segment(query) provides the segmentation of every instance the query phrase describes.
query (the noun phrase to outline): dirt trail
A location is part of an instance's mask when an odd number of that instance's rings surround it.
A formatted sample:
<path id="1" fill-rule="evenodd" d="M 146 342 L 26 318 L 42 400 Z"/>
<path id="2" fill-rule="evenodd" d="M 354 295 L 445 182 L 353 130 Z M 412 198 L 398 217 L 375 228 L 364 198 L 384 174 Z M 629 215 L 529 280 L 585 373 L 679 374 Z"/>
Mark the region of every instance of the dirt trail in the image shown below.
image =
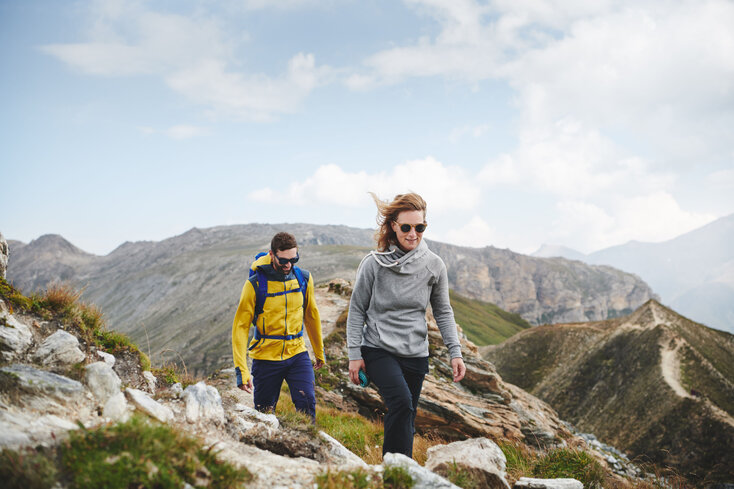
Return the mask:
<path id="1" fill-rule="evenodd" d="M 680 361 L 678 355 L 678 351 L 684 342 L 677 338 L 672 348 L 669 341 L 665 341 L 660 345 L 661 349 L 661 360 L 660 364 L 663 378 L 678 396 L 682 398 L 690 398 L 692 397 L 685 388 L 681 385 L 680 378 Z"/>

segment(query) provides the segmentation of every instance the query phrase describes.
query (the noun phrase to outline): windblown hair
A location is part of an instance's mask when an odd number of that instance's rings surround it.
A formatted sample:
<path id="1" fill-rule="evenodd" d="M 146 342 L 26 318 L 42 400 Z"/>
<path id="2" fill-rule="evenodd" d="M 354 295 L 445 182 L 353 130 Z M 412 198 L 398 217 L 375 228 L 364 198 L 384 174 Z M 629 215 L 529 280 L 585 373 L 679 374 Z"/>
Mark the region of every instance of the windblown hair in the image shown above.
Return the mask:
<path id="1" fill-rule="evenodd" d="M 292 234 L 285 232 L 279 232 L 272 238 L 271 243 L 271 250 L 275 252 L 287 250 L 297 247 L 297 243 L 295 238 Z"/>
<path id="2" fill-rule="evenodd" d="M 423 198 L 416 193 L 399 194 L 390 202 L 380 200 L 374 192 L 369 192 L 376 204 L 378 211 L 377 219 L 378 228 L 374 236 L 377 246 L 378 251 L 387 251 L 391 245 L 398 245 L 397 237 L 392 228 L 391 223 L 397 220 L 398 215 L 402 212 L 418 210 L 423 212 L 423 216 L 425 221 L 427 205 Z"/>

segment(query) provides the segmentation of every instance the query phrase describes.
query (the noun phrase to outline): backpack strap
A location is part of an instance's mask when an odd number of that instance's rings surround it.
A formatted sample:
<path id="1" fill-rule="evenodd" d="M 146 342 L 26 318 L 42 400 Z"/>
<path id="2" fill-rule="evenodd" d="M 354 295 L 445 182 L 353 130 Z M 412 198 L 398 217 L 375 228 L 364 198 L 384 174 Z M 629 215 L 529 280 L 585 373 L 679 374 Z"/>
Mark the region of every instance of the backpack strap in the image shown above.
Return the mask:
<path id="1" fill-rule="evenodd" d="M 299 284 L 299 288 L 272 293 L 268 293 L 267 289 L 268 280 L 263 271 L 258 267 L 255 271 L 251 271 L 251 275 L 257 275 L 257 287 L 255 287 L 256 296 L 255 309 L 252 323 L 254 327 L 254 338 L 256 341 L 247 350 L 251 350 L 260 343 L 262 339 L 290 340 L 302 337 L 304 332 L 304 328 L 303 321 L 299 333 L 292 335 L 269 335 L 261 334 L 257 326 L 257 319 L 263 311 L 264 305 L 266 298 L 289 294 L 290 293 L 301 292 L 303 296 L 302 308 L 305 310 L 306 304 L 306 292 L 308 283 L 304 278 L 302 270 L 294 265 L 293 272 Z M 258 257 L 263 255 L 266 253 L 261 253 Z"/>

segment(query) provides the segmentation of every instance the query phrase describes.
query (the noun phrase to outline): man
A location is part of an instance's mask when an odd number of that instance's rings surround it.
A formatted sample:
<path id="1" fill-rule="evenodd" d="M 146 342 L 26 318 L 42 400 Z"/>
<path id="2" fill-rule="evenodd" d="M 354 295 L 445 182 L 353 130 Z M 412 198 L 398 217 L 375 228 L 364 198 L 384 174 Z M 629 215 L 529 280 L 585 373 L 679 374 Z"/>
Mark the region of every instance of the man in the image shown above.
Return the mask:
<path id="1" fill-rule="evenodd" d="M 271 412 L 275 410 L 283 380 L 287 381 L 293 402 L 297 410 L 308 414 L 315 420 L 314 369 L 320 368 L 325 362 L 320 316 L 315 302 L 313 278 L 307 271 L 294 266 L 299 257 L 295 236 L 281 231 L 272 238 L 270 251 L 252 264 L 253 273 L 245 284 L 234 320 L 232 334 L 233 352 L 238 388 L 253 394 L 255 408 L 260 411 Z M 313 368 L 303 338 L 304 324 L 317 360 Z M 248 346 L 248 334 L 251 323 L 256 328 Z M 252 359 L 252 377 L 248 370 L 247 351 Z"/>

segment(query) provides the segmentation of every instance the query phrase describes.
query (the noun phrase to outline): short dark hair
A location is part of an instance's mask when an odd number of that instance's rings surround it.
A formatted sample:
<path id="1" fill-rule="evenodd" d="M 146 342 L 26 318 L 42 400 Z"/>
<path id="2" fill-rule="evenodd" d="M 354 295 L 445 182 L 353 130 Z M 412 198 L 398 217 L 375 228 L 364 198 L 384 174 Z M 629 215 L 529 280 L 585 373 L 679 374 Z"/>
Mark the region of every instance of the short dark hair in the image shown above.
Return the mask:
<path id="1" fill-rule="evenodd" d="M 297 247 L 297 243 L 295 238 L 292 234 L 285 232 L 279 232 L 272 238 L 271 243 L 271 249 L 274 253 L 280 251 L 288 250 Z"/>

